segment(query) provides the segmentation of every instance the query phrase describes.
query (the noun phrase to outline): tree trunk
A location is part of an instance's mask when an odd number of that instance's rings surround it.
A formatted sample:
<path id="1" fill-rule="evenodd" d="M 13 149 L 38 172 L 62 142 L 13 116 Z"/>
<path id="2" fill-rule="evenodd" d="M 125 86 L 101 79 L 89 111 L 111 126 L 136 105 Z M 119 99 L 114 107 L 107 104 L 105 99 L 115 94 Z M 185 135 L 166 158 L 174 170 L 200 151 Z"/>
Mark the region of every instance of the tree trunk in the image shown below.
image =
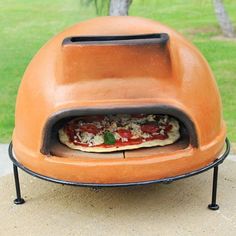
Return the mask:
<path id="1" fill-rule="evenodd" d="M 110 0 L 110 4 L 109 13 L 110 16 L 124 16 L 128 15 L 128 13 L 129 7 L 132 2 L 132 0 Z"/>
<path id="2" fill-rule="evenodd" d="M 214 7 L 215 11 L 219 24 L 224 36 L 227 37 L 231 38 L 235 36 L 235 35 L 234 31 L 233 26 L 226 11 L 223 3 L 222 0 L 213 0 Z"/>

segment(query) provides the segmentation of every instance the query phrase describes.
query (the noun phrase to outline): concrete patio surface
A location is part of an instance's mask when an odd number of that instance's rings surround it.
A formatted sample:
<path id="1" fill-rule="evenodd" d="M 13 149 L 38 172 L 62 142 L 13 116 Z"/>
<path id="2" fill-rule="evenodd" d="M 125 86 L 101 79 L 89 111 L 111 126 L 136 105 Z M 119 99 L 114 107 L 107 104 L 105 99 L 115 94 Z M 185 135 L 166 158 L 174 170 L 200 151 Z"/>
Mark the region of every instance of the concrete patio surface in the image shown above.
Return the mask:
<path id="1" fill-rule="evenodd" d="M 220 210 L 216 211 L 211 211 L 206 208 L 211 198 L 212 170 L 191 178 L 177 181 L 171 184 L 157 184 L 139 187 L 121 188 L 110 188 L 96 189 L 65 186 L 47 182 L 33 177 L 19 170 L 22 194 L 26 201 L 24 205 L 14 205 L 15 192 L 12 172 L 12 166 L 7 157 L 7 145 L 0 145 L 0 236 L 29 235 L 35 236 L 60 235 L 153 235 L 162 235 L 166 236 L 179 235 L 205 235 L 236 236 L 236 161 L 236 157 L 231 155 L 219 168 L 218 202 L 220 206 Z"/>
<path id="2" fill-rule="evenodd" d="M 12 172 L 12 164 L 10 160 L 9 161 L 8 152 L 8 144 L 0 144 L 0 177 L 3 176 L 4 176 Z"/>

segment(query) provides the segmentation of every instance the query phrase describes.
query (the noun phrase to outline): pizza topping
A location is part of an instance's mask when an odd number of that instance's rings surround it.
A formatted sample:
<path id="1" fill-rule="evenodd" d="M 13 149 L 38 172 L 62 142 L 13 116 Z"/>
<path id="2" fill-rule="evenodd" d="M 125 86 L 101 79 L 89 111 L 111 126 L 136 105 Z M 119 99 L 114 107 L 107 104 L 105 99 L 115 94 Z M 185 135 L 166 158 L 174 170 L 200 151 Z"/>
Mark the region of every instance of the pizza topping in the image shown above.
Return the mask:
<path id="1" fill-rule="evenodd" d="M 143 124 L 145 125 L 141 125 L 141 130 L 146 133 L 150 133 L 151 134 L 156 132 L 160 129 L 156 126 L 158 125 L 152 124 Z"/>
<path id="2" fill-rule="evenodd" d="M 116 131 L 117 127 L 117 125 L 115 121 L 113 121 L 109 124 L 108 122 L 108 127 L 107 127 L 109 131 L 113 132 Z"/>
<path id="3" fill-rule="evenodd" d="M 96 134 L 100 131 L 99 130 L 95 125 L 91 124 L 82 124 L 84 125 L 80 126 L 80 130 L 83 132 L 88 132 L 89 133 Z"/>
<path id="4" fill-rule="evenodd" d="M 148 121 L 151 122 L 155 122 L 155 115 L 148 115 L 147 118 Z"/>
<path id="5" fill-rule="evenodd" d="M 120 140 L 121 138 L 121 136 L 116 132 L 114 132 L 114 136 L 116 140 Z"/>
<path id="6" fill-rule="evenodd" d="M 142 132 L 141 137 L 145 139 L 152 137 L 152 135 L 148 133 L 143 133 Z"/>
<path id="7" fill-rule="evenodd" d="M 165 128 L 166 133 L 167 132 L 171 131 L 171 130 L 173 126 L 170 124 L 168 124 Z"/>
<path id="8" fill-rule="evenodd" d="M 122 138 L 127 138 L 128 139 L 132 137 L 132 135 L 131 131 L 130 131 L 126 129 L 118 129 L 117 132 Z"/>
<path id="9" fill-rule="evenodd" d="M 65 133 L 66 133 L 69 138 L 69 141 L 72 142 L 74 141 L 72 140 L 76 139 L 73 137 L 76 137 L 76 133 L 75 129 L 71 127 L 68 125 L 67 124 L 64 128 Z"/>
<path id="10" fill-rule="evenodd" d="M 80 139 L 82 143 L 90 143 L 90 141 L 94 138 L 94 134 L 87 132 L 81 132 L 80 137 Z"/>
<path id="11" fill-rule="evenodd" d="M 97 136 L 94 136 L 93 143 L 95 145 L 99 145 L 104 143 L 104 140 L 103 136 L 99 135 L 95 135 Z"/>
<path id="12" fill-rule="evenodd" d="M 107 144 L 112 145 L 110 144 L 115 144 L 116 141 L 114 135 L 110 132 L 106 131 L 104 134 L 104 143 Z"/>
<path id="13" fill-rule="evenodd" d="M 141 144 L 142 143 L 142 139 L 140 138 L 135 138 L 137 139 L 133 139 L 129 140 L 129 144 L 134 145 Z"/>
<path id="14" fill-rule="evenodd" d="M 108 115 L 104 116 L 100 115 L 96 116 L 82 116 L 72 120 L 66 124 L 62 130 L 66 134 L 68 141 L 74 145 L 84 147 L 101 147 L 105 148 L 112 147 L 116 147 L 131 145 L 138 145 L 149 141 L 170 139 L 175 141 L 179 136 L 179 122 L 173 118 L 166 115 L 142 114 L 137 114 L 133 115 L 127 114 L 118 114 L 116 115 Z"/>

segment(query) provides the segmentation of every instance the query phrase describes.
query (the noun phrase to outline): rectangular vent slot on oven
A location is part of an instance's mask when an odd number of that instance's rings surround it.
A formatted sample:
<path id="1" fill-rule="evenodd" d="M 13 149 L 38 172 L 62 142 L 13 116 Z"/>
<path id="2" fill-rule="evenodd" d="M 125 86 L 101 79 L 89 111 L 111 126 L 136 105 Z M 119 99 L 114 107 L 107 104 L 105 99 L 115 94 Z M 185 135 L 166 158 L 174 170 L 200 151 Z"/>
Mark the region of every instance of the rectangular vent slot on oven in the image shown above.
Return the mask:
<path id="1" fill-rule="evenodd" d="M 130 44 L 135 43 L 133 44 L 140 43 L 155 43 L 164 44 L 168 41 L 169 37 L 168 34 L 164 33 L 156 33 L 154 34 L 150 34 L 130 35 L 114 35 L 94 36 L 74 36 L 66 38 L 63 40 L 62 45 L 71 44 L 110 44 L 108 43 L 117 44 Z"/>

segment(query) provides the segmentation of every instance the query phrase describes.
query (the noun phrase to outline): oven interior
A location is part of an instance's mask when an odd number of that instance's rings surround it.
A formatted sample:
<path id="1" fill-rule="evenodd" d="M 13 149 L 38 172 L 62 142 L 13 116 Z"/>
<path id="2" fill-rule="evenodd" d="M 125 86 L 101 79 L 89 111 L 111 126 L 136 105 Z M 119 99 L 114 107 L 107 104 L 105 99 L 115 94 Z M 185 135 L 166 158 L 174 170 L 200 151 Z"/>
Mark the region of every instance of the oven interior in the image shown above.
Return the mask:
<path id="1" fill-rule="evenodd" d="M 74 118 L 78 118 L 80 115 L 73 114 L 68 116 L 62 117 L 57 117 L 56 121 L 51 122 L 45 127 L 43 145 L 41 151 L 44 154 L 48 156 L 66 157 L 77 158 L 83 157 L 98 158 L 115 158 L 142 157 L 146 157 L 152 155 L 157 155 L 163 153 L 168 153 L 173 151 L 186 149 L 189 145 L 196 146 L 196 134 L 194 126 L 192 122 L 185 117 L 178 118 L 180 117 L 173 115 L 166 114 L 176 119 L 179 123 L 180 129 L 180 137 L 175 143 L 164 146 L 160 146 L 121 151 L 117 151 L 109 153 L 90 153 L 72 149 L 63 144 L 59 141 L 58 132 L 65 124 Z M 164 115 L 167 113 L 149 113 L 145 112 L 145 114 L 151 114 Z M 112 114 L 118 114 L 117 112 Z M 132 115 L 133 113 L 128 112 Z M 94 113 L 93 115 L 98 115 Z"/>

